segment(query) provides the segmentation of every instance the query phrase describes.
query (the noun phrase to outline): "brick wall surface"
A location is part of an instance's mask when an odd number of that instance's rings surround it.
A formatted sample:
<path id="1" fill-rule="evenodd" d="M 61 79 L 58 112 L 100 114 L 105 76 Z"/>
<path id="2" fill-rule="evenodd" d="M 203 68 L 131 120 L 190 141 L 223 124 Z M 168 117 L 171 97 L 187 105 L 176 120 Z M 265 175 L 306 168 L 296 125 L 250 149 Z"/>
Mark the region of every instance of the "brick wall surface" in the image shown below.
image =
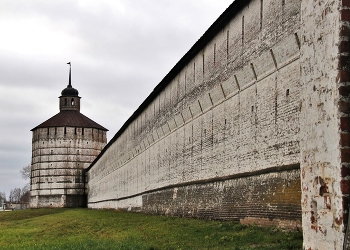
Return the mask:
<path id="1" fill-rule="evenodd" d="M 346 206 L 345 202 L 348 181 L 344 182 L 346 175 L 346 166 L 348 161 L 346 152 L 347 148 L 346 140 L 341 139 L 346 132 L 344 124 L 340 124 L 346 119 L 346 98 L 343 91 L 347 81 L 346 60 L 346 43 L 347 39 L 346 34 L 347 19 L 346 10 L 347 1 L 336 0 L 332 1 L 319 1 L 315 2 L 302 0 L 301 9 L 303 15 L 300 33 L 301 38 L 300 64 L 302 65 L 300 87 L 301 85 L 301 100 L 302 104 L 300 116 L 301 125 L 300 129 L 301 173 L 302 193 L 302 215 L 305 249 L 343 249 L 344 239 L 344 233 L 346 226 Z"/>
<path id="2" fill-rule="evenodd" d="M 226 180 L 200 184 L 195 184 L 170 188 L 149 193 L 142 195 L 142 211 L 152 214 L 214 219 L 239 221 L 243 223 L 255 223 L 259 225 L 275 225 L 287 228 L 301 228 L 301 212 L 300 199 L 301 195 L 300 182 L 300 172 L 298 168 L 294 170 L 262 174 L 246 177 L 242 177 Z"/>

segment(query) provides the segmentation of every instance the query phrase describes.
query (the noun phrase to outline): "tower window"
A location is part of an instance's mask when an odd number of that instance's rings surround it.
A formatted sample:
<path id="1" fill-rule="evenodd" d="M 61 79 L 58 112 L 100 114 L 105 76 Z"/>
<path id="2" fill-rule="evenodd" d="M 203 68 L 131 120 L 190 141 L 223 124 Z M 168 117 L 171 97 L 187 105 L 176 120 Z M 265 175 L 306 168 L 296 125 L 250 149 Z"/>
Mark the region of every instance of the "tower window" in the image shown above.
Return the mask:
<path id="1" fill-rule="evenodd" d="M 65 98 L 64 105 L 67 105 L 67 98 Z"/>
<path id="2" fill-rule="evenodd" d="M 66 135 L 66 126 L 64 129 L 64 135 Z"/>
<path id="3" fill-rule="evenodd" d="M 71 102 L 72 107 L 75 103 L 74 98 L 72 98 L 71 101 Z"/>

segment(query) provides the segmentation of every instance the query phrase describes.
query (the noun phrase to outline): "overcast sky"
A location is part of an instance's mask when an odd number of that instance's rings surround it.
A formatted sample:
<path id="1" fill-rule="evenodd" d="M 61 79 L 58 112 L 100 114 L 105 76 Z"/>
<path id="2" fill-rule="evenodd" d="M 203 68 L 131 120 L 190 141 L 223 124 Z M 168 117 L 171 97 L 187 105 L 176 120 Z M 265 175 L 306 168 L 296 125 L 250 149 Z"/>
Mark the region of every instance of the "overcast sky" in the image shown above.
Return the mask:
<path id="1" fill-rule="evenodd" d="M 6 192 L 7 198 L 12 188 L 25 186 L 26 181 L 20 178 L 20 170 L 31 162 L 31 142 L 32 134 L 30 130 L 59 112 L 58 99 L 62 90 L 67 86 L 69 69 L 67 62 L 72 61 L 72 86 L 78 90 L 81 101 L 81 113 L 108 129 L 107 138 L 111 139 L 124 123 L 152 91 L 152 90 L 230 4 L 234 0 L 66 0 L 0 0 L 0 191 Z"/>

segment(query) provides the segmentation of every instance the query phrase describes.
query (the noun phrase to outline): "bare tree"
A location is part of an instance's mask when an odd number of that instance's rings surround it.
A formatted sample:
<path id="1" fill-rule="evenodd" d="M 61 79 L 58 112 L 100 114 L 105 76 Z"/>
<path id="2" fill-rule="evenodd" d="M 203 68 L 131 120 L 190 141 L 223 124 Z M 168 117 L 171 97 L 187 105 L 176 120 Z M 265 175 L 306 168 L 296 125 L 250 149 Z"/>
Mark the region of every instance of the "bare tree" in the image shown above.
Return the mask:
<path id="1" fill-rule="evenodd" d="M 30 198 L 30 192 L 28 189 L 27 191 L 22 193 L 20 200 L 21 203 L 25 202 L 29 202 Z"/>
<path id="2" fill-rule="evenodd" d="M 14 199 L 16 203 L 17 201 L 17 204 L 20 200 L 21 194 L 21 188 L 15 188 L 14 191 Z"/>
<path id="3" fill-rule="evenodd" d="M 10 191 L 10 197 L 9 195 L 10 202 L 17 203 L 19 203 L 21 196 L 21 188 L 15 188 Z"/>
<path id="4" fill-rule="evenodd" d="M 30 196 L 30 192 L 29 185 L 25 185 L 22 189 L 21 191 L 20 202 L 29 202 Z"/>
<path id="5" fill-rule="evenodd" d="M 0 192 L 0 203 L 6 202 L 6 196 L 5 192 Z"/>
<path id="6" fill-rule="evenodd" d="M 29 202 L 30 196 L 30 186 L 28 182 L 22 189 L 20 188 L 15 188 L 10 191 L 9 200 L 11 202 L 16 203 L 25 202 Z M 31 176 L 31 166 L 29 163 L 28 165 L 23 167 L 20 171 L 22 179 L 29 180 Z"/>
<path id="7" fill-rule="evenodd" d="M 20 171 L 21 175 L 24 180 L 30 179 L 31 175 L 31 166 L 29 163 L 28 165 L 23 167 Z"/>
<path id="8" fill-rule="evenodd" d="M 13 202 L 13 189 L 10 190 L 9 198 L 9 202 Z"/>

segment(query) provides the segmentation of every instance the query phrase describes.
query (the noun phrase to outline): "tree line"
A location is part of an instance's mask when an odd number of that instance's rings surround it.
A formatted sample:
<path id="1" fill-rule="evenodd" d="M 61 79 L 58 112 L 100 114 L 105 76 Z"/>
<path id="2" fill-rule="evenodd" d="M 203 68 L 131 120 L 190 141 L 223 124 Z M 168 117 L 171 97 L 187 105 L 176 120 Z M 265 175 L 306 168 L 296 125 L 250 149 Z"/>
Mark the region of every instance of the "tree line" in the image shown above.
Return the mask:
<path id="1" fill-rule="evenodd" d="M 6 197 L 6 193 L 0 191 L 0 204 L 5 202 L 18 203 L 24 203 L 29 202 L 30 196 L 30 188 L 29 181 L 25 186 L 21 188 L 17 187 L 13 189 L 10 190 L 10 193 L 8 199 Z M 26 180 L 30 179 L 31 170 L 31 166 L 28 164 L 27 166 L 23 167 L 20 171 L 21 177 Z"/>

